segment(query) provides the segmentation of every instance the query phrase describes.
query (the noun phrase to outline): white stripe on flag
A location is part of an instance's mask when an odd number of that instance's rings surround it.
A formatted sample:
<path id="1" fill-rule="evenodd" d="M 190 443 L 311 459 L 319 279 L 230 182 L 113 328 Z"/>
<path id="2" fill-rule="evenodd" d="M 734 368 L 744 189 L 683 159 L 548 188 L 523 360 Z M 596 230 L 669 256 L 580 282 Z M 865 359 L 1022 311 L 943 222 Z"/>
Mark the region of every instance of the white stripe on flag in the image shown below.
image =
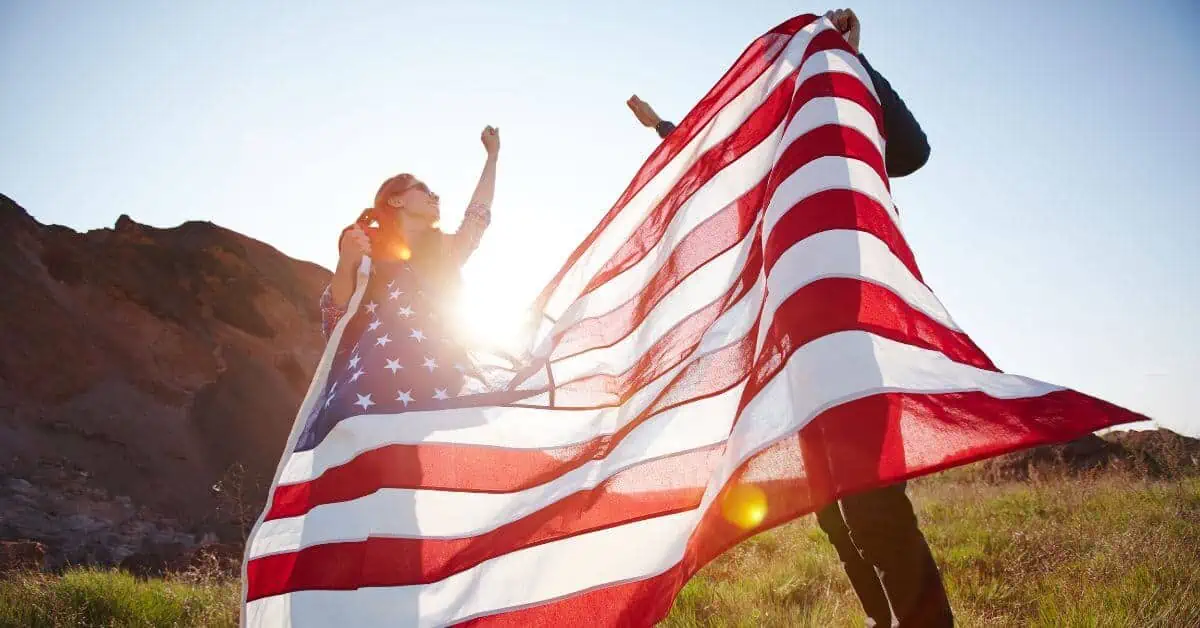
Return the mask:
<path id="1" fill-rule="evenodd" d="M 751 189 L 769 172 L 775 160 L 775 147 L 783 131 L 781 123 L 767 139 L 715 175 L 690 199 L 681 207 L 660 241 L 642 260 L 588 294 L 581 297 L 564 313 L 555 329 L 563 330 L 583 319 L 603 314 L 640 293 L 648 282 L 669 258 L 676 245 L 698 226 Z"/>
<path id="2" fill-rule="evenodd" d="M 823 156 L 806 164 L 793 173 L 779 185 L 767 207 L 764 218 L 764 238 L 772 232 L 782 217 L 797 203 L 812 195 L 826 190 L 843 189 L 862 193 L 880 203 L 887 211 L 894 222 L 899 223 L 887 186 L 874 169 L 863 161 L 831 156 Z"/>
<path id="3" fill-rule="evenodd" d="M 944 307 L 928 287 L 918 280 L 904 263 L 896 257 L 884 242 L 872 234 L 855 230 L 838 229 L 816 233 L 791 246 L 779 259 L 768 278 L 768 291 L 762 317 L 760 339 L 770 325 L 779 306 L 798 290 L 820 279 L 835 277 L 855 279 L 872 283 L 888 289 L 914 308 L 930 317 L 952 331 L 961 331 Z"/>
<path id="4" fill-rule="evenodd" d="M 795 352 L 782 368 L 745 407 L 729 438 L 727 452 L 706 493 L 703 508 L 707 506 L 741 463 L 783 438 L 796 433 L 822 412 L 841 404 L 876 394 L 893 392 L 926 394 L 980 392 L 999 399 L 1039 397 L 1063 388 L 1026 377 L 984 370 L 952 361 L 941 353 L 901 343 L 863 331 L 847 331 L 828 335 L 807 344 Z"/>
<path id="5" fill-rule="evenodd" d="M 369 587 L 347 591 L 300 591 L 256 600 L 246 605 L 250 624 L 265 626 L 289 625 L 295 627 L 336 625 L 360 627 L 391 626 L 441 626 L 504 610 L 527 606 L 614 583 L 634 581 L 661 573 L 680 561 L 698 516 L 698 511 L 689 511 L 640 521 L 518 550 L 495 558 L 432 584 L 388 587 Z"/>
<path id="6" fill-rule="evenodd" d="M 868 73 L 858 58 L 852 53 L 839 49 L 817 51 L 805 62 L 798 76 L 798 85 L 810 78 L 819 74 L 828 72 L 848 74 L 858 79 L 870 92 L 878 103 L 878 95 Z"/>
<path id="7" fill-rule="evenodd" d="M 717 174 L 683 205 L 666 230 L 660 243 L 648 254 L 628 269 L 576 301 L 563 315 L 556 326 L 556 330 L 563 330 L 583 319 L 603 314 L 638 294 L 669 258 L 676 244 L 713 215 L 742 196 L 769 172 L 778 154 L 801 135 L 822 126 L 836 124 L 857 130 L 873 142 L 882 156 L 883 148 L 874 117 L 859 104 L 843 98 L 821 97 L 812 100 L 800 109 L 782 135 L 778 128 L 755 148 Z"/>
<path id="8" fill-rule="evenodd" d="M 810 100 L 800 108 L 787 127 L 781 139 L 780 154 L 797 139 L 806 133 L 820 127 L 828 125 L 838 125 L 857 130 L 873 143 L 878 150 L 880 155 L 884 156 L 884 145 L 879 133 L 875 118 L 857 102 L 845 98 L 835 97 L 819 97 Z"/>
<path id="9" fill-rule="evenodd" d="M 813 33 L 829 28 L 817 20 L 792 37 L 787 46 L 772 66 L 725 106 L 691 142 L 630 200 L 592 245 L 574 264 L 555 288 L 544 309 L 545 314 L 556 320 L 560 319 L 591 279 L 629 237 L 650 211 L 700 155 L 736 131 L 754 110 L 755 106 L 792 72 L 802 58 Z"/>
<path id="10" fill-rule="evenodd" d="M 554 362 L 554 373 L 557 381 L 570 381 L 586 375 L 601 374 L 618 374 L 626 371 L 655 343 L 681 321 L 727 292 L 734 279 L 741 273 L 752 250 L 753 238 L 750 233 L 737 245 L 695 271 L 662 299 L 627 336 L 611 346 L 591 350 Z"/>
<path id="11" fill-rule="evenodd" d="M 367 496 L 348 501 L 318 506 L 305 515 L 264 522 L 249 552 L 250 559 L 327 543 L 364 540 L 369 537 L 458 538 L 477 536 L 534 513 L 578 491 L 594 488 L 620 471 L 640 463 L 706 447 L 723 442 L 730 432 L 744 383 L 716 396 L 695 401 L 659 414 L 630 432 L 607 457 L 582 465 L 542 485 L 511 493 L 488 493 L 411 489 L 382 489 Z M 688 485 L 678 484 L 674 488 L 703 487 L 704 483 L 695 484 L 694 468 L 681 468 L 677 480 L 692 482 Z"/>
<path id="12" fill-rule="evenodd" d="M 338 423 L 316 448 L 290 454 L 278 481 L 279 484 L 294 484 L 316 478 L 330 468 L 350 461 L 361 453 L 392 444 L 438 443 L 498 447 L 510 449 L 548 449 L 581 444 L 601 436 L 613 434 L 650 407 L 657 397 L 688 364 L 745 336 L 753 322 L 751 307 L 756 311 L 761 299 L 761 278 L 756 298 L 752 292 L 721 318 L 705 336 L 697 353 L 636 391 L 623 404 L 594 409 L 574 409 L 519 407 L 478 407 L 379 415 L 363 415 L 347 418 Z"/>
<path id="13" fill-rule="evenodd" d="M 607 458 L 574 470 L 545 485 L 515 493 L 490 494 L 424 490 L 390 489 L 357 500 L 318 507 L 306 516 L 265 522 L 248 555 L 255 557 L 322 543 L 362 539 L 370 535 L 439 538 L 477 535 L 531 513 L 579 489 L 590 487 L 632 462 L 694 449 L 724 439 L 720 429 L 732 415 L 716 420 L 706 408 L 724 408 L 727 394 L 678 407 L 638 428 Z M 781 371 L 747 405 L 732 434 L 725 460 L 739 462 L 788 434 L 795 433 L 821 412 L 848 401 L 884 392 L 942 393 L 980 391 L 997 398 L 1038 397 L 1060 388 L 1021 376 L 992 372 L 953 362 L 943 355 L 859 331 L 835 333 L 807 344 L 794 353 Z M 677 434 L 669 444 L 654 443 L 660 430 L 686 425 L 691 420 L 696 435 Z M 876 362 L 877 370 L 864 367 Z"/>

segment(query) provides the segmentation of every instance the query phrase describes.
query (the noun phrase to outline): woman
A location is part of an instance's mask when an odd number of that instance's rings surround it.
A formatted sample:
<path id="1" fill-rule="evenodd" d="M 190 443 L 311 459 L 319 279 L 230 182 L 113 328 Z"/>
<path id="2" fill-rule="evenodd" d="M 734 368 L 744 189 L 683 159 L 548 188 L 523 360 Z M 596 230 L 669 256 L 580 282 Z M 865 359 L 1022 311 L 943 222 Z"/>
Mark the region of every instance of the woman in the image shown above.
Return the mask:
<path id="1" fill-rule="evenodd" d="M 332 280 L 321 299 L 323 330 L 327 338 L 346 313 L 363 255 L 372 258 L 372 278 L 362 300 L 363 315 L 352 318 L 341 338 L 354 346 L 339 347 L 338 351 L 353 351 L 349 361 L 352 370 L 343 383 L 352 384 L 368 369 L 388 369 L 397 389 L 396 400 L 357 399 L 364 412 L 383 402 L 418 407 L 433 407 L 459 394 L 467 361 L 465 351 L 450 339 L 451 324 L 445 309 L 454 302 L 461 266 L 475 249 L 490 221 L 490 208 L 494 193 L 499 140 L 498 130 L 488 126 L 480 134 L 488 158 L 459 230 L 451 235 L 439 231 L 439 197 L 414 175 L 401 174 L 384 181 L 376 195 L 374 205 L 342 233 L 339 245 L 339 261 Z"/>

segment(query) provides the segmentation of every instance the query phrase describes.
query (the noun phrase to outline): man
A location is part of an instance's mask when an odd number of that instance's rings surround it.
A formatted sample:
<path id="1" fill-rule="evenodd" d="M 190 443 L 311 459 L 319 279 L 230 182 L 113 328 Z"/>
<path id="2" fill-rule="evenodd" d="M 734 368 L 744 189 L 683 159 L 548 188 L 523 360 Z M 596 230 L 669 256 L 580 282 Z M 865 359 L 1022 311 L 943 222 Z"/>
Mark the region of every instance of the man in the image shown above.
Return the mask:
<path id="1" fill-rule="evenodd" d="M 885 626 L 953 626 L 953 617 L 938 569 L 918 524 L 903 482 L 855 495 L 849 495 L 819 511 L 816 519 L 836 549 L 866 614 L 868 627 Z M 900 97 L 859 51 L 861 24 L 852 10 L 841 9 L 825 15 L 844 36 L 869 74 L 880 100 L 886 133 L 885 164 L 889 177 L 901 177 L 912 173 L 924 165 L 931 153 L 925 134 Z M 642 124 L 655 129 L 664 140 L 675 129 L 674 124 L 661 119 L 647 103 L 634 96 L 627 103 Z"/>

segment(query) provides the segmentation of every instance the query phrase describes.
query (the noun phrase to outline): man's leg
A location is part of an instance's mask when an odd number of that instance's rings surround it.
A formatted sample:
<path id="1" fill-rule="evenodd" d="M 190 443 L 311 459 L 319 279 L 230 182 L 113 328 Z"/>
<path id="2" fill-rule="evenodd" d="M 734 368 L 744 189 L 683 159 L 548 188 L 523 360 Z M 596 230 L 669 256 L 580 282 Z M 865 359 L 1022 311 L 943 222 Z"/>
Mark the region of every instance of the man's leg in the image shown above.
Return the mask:
<path id="1" fill-rule="evenodd" d="M 941 627 L 953 625 L 952 614 L 940 574 L 927 544 L 919 529 L 912 505 L 905 493 L 905 484 L 901 483 L 844 498 L 841 502 L 841 511 L 852 541 L 867 561 L 875 566 L 899 626 Z"/>
<path id="2" fill-rule="evenodd" d="M 838 503 L 834 502 L 816 513 L 818 524 L 828 537 L 837 552 L 852 586 L 862 605 L 868 619 L 866 624 L 868 628 L 877 627 L 886 628 L 892 625 L 892 616 L 888 601 L 880 580 L 873 566 L 864 559 L 852 541 Z"/>

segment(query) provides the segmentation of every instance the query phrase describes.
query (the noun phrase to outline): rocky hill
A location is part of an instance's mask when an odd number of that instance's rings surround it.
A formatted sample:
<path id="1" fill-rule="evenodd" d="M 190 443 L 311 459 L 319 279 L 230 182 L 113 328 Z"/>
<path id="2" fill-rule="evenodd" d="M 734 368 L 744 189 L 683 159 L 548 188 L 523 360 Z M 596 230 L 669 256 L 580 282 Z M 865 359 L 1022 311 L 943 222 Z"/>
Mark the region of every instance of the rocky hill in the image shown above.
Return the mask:
<path id="1" fill-rule="evenodd" d="M 206 532 L 227 530 L 232 517 L 227 503 L 230 473 L 255 505 L 273 472 L 298 405 L 323 347 L 317 302 L 330 272 L 313 264 L 294 260 L 265 244 L 206 222 L 189 222 L 171 229 L 156 229 L 120 216 L 113 228 L 80 233 L 60 226 L 41 225 L 9 198 L 0 196 L 0 399 L 0 539 L 27 538 L 45 542 L 54 560 L 114 562 L 160 545 L 196 544 Z"/>
<path id="2" fill-rule="evenodd" d="M 1200 474 L 1200 441 L 1163 429 L 1142 431 L 1111 431 L 1101 436 L 1092 434 L 1068 443 L 1043 446 L 1010 454 L 981 462 L 975 470 L 988 479 L 1000 481 L 1025 480 L 1037 475 L 1074 475 L 1105 471 L 1120 470 L 1155 479 L 1172 479 Z"/>

